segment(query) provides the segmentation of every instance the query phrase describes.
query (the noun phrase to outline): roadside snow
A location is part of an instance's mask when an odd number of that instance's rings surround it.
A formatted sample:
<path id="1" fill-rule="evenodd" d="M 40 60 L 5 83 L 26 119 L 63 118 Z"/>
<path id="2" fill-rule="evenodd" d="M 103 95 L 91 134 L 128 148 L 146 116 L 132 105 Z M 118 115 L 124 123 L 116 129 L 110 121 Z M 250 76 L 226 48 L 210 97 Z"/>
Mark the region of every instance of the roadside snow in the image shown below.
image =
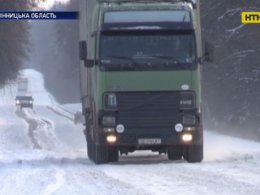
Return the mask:
<path id="1" fill-rule="evenodd" d="M 35 70 L 31 69 L 26 69 L 21 72 L 21 75 L 27 78 L 29 87 L 28 85 L 29 94 L 30 92 L 33 96 L 34 100 L 34 104 L 39 105 L 51 105 L 56 102 L 53 96 L 47 92 L 44 86 L 44 79 L 43 75 L 39 72 Z"/>
<path id="2" fill-rule="evenodd" d="M 33 70 L 25 70 L 25 75 L 29 78 L 32 95 L 37 99 L 34 110 L 28 109 L 17 112 L 14 103 L 14 88 L 9 88 L 9 93 L 5 92 L 0 98 L 0 191 L 0 195 L 29 195 L 41 194 L 46 195 L 57 194 L 63 195 L 80 194 L 96 195 L 103 194 L 107 195 L 122 194 L 126 195 L 141 194 L 191 195 L 204 194 L 217 195 L 221 194 L 228 195 L 260 195 L 260 143 L 221 135 L 206 130 L 204 138 L 205 157 L 203 163 L 190 164 L 182 160 L 178 161 L 169 161 L 166 156 L 146 151 L 141 151 L 133 153 L 128 156 L 121 156 L 119 162 L 105 165 L 95 165 L 87 158 L 86 143 L 82 132 L 83 126 L 74 124 L 71 119 L 74 113 L 80 110 L 80 105 L 59 105 L 44 88 L 42 74 Z M 36 141 L 40 147 L 34 147 Z"/>
<path id="3" fill-rule="evenodd" d="M 206 135 L 206 136 L 204 140 L 205 146 L 205 156 L 204 161 L 217 161 L 226 160 L 228 159 L 233 160 L 238 156 L 247 156 L 248 154 L 252 154 L 259 153 L 260 155 L 260 143 L 258 142 L 251 141 L 222 135 L 208 131 L 207 130 Z"/>

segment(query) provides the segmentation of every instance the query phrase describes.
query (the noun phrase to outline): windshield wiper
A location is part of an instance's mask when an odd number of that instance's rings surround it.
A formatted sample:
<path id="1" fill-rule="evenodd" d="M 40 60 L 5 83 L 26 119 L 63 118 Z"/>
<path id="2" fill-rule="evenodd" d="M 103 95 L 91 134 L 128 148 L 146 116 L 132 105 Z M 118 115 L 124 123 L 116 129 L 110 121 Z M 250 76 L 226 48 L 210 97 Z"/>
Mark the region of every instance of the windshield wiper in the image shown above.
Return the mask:
<path id="1" fill-rule="evenodd" d="M 135 70 L 135 66 L 132 65 L 136 65 L 136 62 L 132 57 L 124 56 L 110 55 L 105 57 L 110 58 L 117 59 L 130 61 L 132 63 L 128 64 L 122 63 L 123 64 L 113 63 L 113 62 L 108 64 L 109 68 L 109 69 L 113 69 L 128 70 Z"/>
<path id="2" fill-rule="evenodd" d="M 176 65 L 178 65 L 179 64 L 178 59 L 177 61 L 174 57 L 170 56 L 158 55 L 144 55 L 139 57 L 148 58 L 153 58 L 158 59 L 169 60 L 175 64 Z"/>
<path id="3" fill-rule="evenodd" d="M 114 55 L 110 55 L 106 57 L 109 57 L 107 58 L 121 59 L 130 61 L 131 63 L 136 64 L 136 60 L 135 62 L 134 58 L 127 56 L 122 56 Z"/>
<path id="4" fill-rule="evenodd" d="M 171 60 L 171 61 L 175 63 L 173 64 L 179 64 L 178 59 L 177 61 L 174 57 L 170 56 L 156 55 L 155 57 L 159 59 Z"/>
<path id="5" fill-rule="evenodd" d="M 114 55 L 110 55 L 105 57 L 107 58 L 102 60 L 101 59 L 101 63 L 103 60 L 104 65 L 102 65 L 103 69 L 116 70 L 135 70 L 142 69 L 157 68 L 161 67 L 161 65 L 157 63 L 153 62 L 151 62 L 151 59 L 158 59 L 162 60 L 167 61 L 166 65 L 169 66 L 175 65 L 179 65 L 181 63 L 173 57 L 172 56 L 156 55 L 145 55 L 131 56 L 133 57 L 127 56 Z M 118 59 L 128 61 L 131 63 L 116 63 L 107 59 L 108 58 L 113 59 Z M 141 62 L 140 60 L 145 60 L 145 62 Z"/>

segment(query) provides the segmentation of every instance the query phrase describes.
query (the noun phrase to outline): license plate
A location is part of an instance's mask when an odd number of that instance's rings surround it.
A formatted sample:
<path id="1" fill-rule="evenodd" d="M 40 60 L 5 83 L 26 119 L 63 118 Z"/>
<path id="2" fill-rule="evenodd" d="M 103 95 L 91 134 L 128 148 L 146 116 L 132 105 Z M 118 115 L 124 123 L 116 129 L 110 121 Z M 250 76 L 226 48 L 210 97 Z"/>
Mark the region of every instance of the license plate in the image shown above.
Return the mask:
<path id="1" fill-rule="evenodd" d="M 138 139 L 138 144 L 141 145 L 157 145 L 161 144 L 161 139 L 159 138 L 142 138 Z"/>

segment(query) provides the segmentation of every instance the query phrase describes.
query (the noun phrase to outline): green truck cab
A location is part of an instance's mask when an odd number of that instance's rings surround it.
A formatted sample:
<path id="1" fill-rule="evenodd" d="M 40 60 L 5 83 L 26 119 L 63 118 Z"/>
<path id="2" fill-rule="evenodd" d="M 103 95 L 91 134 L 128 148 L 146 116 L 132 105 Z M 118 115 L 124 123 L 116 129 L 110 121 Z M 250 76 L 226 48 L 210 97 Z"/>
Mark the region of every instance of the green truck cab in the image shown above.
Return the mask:
<path id="1" fill-rule="evenodd" d="M 175 0 L 162 1 L 154 0 L 87 0 L 80 0 L 80 49 L 81 69 L 80 74 L 81 86 L 82 109 L 86 122 L 86 128 L 84 132 L 86 138 L 89 158 L 98 164 L 118 161 L 119 154 L 127 154 L 136 150 L 149 150 L 167 154 L 169 160 L 178 160 L 183 158 L 189 162 L 201 162 L 203 158 L 203 131 L 201 107 L 201 64 L 206 60 L 210 60 L 210 52 L 203 52 L 202 48 L 199 1 L 193 0 L 185 0 L 181 1 Z"/>

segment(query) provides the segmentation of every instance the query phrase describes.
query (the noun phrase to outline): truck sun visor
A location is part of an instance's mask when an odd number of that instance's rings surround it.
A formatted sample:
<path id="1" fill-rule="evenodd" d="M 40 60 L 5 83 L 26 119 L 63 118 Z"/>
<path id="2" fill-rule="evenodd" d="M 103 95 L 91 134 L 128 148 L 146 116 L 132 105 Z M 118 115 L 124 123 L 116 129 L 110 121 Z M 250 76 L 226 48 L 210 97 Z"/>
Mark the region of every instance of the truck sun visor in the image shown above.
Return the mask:
<path id="1" fill-rule="evenodd" d="M 104 22 L 105 24 L 114 23 L 131 23 L 135 22 L 136 23 L 141 22 L 139 23 L 154 22 L 175 22 L 190 23 L 191 21 L 191 17 L 189 11 L 183 10 L 171 10 L 169 11 L 114 11 L 106 12 L 104 15 Z"/>

